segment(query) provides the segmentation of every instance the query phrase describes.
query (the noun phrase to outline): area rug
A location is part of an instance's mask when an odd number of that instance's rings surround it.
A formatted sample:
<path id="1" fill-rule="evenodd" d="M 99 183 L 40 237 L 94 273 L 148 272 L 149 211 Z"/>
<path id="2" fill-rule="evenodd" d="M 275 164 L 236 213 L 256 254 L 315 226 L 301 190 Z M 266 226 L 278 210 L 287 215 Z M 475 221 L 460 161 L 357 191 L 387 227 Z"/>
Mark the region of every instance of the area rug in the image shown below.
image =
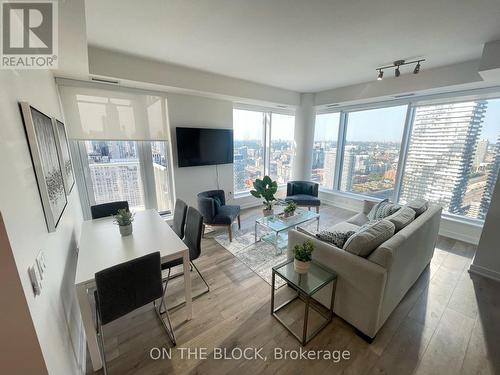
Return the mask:
<path id="1" fill-rule="evenodd" d="M 233 241 L 229 242 L 228 233 L 216 235 L 212 238 L 231 253 L 270 285 L 272 282 L 272 268 L 278 264 L 283 262 L 287 259 L 286 248 L 281 254 L 269 243 L 262 241 L 255 242 L 253 230 L 236 231 L 233 235 Z M 285 284 L 285 281 L 279 277 L 276 276 L 275 289 L 277 289 Z"/>

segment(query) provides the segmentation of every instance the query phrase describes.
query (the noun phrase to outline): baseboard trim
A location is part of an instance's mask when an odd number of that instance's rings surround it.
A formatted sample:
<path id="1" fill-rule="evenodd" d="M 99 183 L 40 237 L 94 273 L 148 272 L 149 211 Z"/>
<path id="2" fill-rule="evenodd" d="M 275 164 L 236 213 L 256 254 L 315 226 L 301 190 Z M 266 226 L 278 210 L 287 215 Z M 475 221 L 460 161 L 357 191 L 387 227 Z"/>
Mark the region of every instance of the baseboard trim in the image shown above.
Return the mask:
<path id="1" fill-rule="evenodd" d="M 472 264 L 471 264 L 468 271 L 470 273 L 485 277 L 496 281 L 500 282 L 500 272 L 495 271 L 484 267 Z"/>

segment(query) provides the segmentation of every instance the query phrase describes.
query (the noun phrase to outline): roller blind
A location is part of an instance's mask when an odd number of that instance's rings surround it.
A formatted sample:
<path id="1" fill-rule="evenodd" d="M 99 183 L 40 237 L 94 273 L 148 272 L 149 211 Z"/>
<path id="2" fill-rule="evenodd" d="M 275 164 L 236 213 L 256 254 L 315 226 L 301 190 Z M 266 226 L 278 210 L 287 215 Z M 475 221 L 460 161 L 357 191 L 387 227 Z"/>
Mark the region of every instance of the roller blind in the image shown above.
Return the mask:
<path id="1" fill-rule="evenodd" d="M 145 91 L 118 87 L 107 88 L 107 85 L 91 84 L 87 82 L 68 80 L 57 80 L 69 138 L 83 140 L 168 140 L 168 121 L 166 97 L 159 94 Z"/>

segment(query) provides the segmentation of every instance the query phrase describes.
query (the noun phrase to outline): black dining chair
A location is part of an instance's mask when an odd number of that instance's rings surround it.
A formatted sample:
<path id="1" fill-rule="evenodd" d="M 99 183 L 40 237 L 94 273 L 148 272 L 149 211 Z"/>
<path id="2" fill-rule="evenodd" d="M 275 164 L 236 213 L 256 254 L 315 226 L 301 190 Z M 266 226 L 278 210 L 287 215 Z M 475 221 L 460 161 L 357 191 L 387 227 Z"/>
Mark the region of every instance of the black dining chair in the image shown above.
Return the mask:
<path id="1" fill-rule="evenodd" d="M 185 235 L 183 241 L 187 246 L 189 250 L 190 262 L 191 267 L 195 270 L 206 285 L 206 290 L 199 294 L 193 297 L 193 299 L 200 297 L 200 296 L 209 292 L 210 288 L 207 282 L 194 263 L 194 262 L 201 254 L 201 242 L 203 226 L 203 218 L 199 211 L 192 207 L 187 208 L 186 224 L 185 229 Z M 177 274 L 173 277 L 170 276 L 172 268 L 182 264 L 182 259 L 179 258 L 161 265 L 162 270 L 168 270 L 168 274 L 164 281 L 165 281 L 164 292 L 164 301 L 169 280 L 176 277 L 180 276 L 184 273 Z M 185 303 L 185 302 L 172 307 L 170 309 L 177 307 Z"/>
<path id="2" fill-rule="evenodd" d="M 129 206 L 128 201 L 115 201 L 117 202 L 112 202 L 91 206 L 91 213 L 92 219 L 96 219 L 116 215 L 119 209 L 124 209 L 129 210 Z"/>
<path id="3" fill-rule="evenodd" d="M 185 225 L 186 219 L 187 209 L 188 207 L 186 203 L 180 199 L 177 199 L 175 203 L 174 214 L 172 228 L 179 238 L 182 239 L 184 238 Z"/>
<path id="4" fill-rule="evenodd" d="M 160 309 L 164 303 L 163 282 L 162 284 L 160 253 L 156 252 L 114 266 L 103 270 L 95 274 L 96 289 L 94 293 L 96 305 L 97 334 L 99 338 L 101 355 L 103 359 L 104 374 L 107 374 L 103 330 L 104 326 L 133 311 L 152 302 L 157 316 L 161 322 L 171 342 L 176 345 L 174 333 L 167 309 L 165 309 L 168 326 L 163 319 Z M 157 299 L 161 299 L 161 304 L 157 307 L 156 303 Z"/>

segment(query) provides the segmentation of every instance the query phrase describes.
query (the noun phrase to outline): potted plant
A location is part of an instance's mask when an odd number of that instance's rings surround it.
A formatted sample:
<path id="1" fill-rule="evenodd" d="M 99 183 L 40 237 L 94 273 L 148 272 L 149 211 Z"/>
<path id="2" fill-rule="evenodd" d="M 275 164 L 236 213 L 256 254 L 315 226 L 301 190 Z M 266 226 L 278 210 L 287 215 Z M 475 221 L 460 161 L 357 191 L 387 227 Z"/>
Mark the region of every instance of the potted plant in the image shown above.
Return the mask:
<path id="1" fill-rule="evenodd" d="M 278 187 L 277 182 L 272 180 L 269 176 L 265 175 L 263 179 L 257 179 L 253 184 L 254 190 L 250 191 L 251 195 L 257 198 L 263 198 L 264 207 L 263 211 L 265 217 L 273 214 L 273 202 L 277 199 L 273 196 L 277 191 Z"/>
<path id="2" fill-rule="evenodd" d="M 132 213 L 126 209 L 119 209 L 114 217 L 115 219 L 114 223 L 115 222 L 119 227 L 120 233 L 122 236 L 126 236 L 131 235 L 133 230 L 132 223 L 134 218 Z"/>
<path id="3" fill-rule="evenodd" d="M 314 246 L 312 242 L 308 240 L 301 244 L 295 245 L 294 250 L 294 268 L 296 272 L 302 274 L 307 273 L 310 267 L 310 264 L 312 260 L 312 253 L 314 249 Z"/>
<path id="4" fill-rule="evenodd" d="M 297 205 L 295 202 L 291 201 L 290 200 L 284 209 L 284 216 L 286 217 L 290 217 L 294 215 L 296 208 L 297 210 Z"/>

